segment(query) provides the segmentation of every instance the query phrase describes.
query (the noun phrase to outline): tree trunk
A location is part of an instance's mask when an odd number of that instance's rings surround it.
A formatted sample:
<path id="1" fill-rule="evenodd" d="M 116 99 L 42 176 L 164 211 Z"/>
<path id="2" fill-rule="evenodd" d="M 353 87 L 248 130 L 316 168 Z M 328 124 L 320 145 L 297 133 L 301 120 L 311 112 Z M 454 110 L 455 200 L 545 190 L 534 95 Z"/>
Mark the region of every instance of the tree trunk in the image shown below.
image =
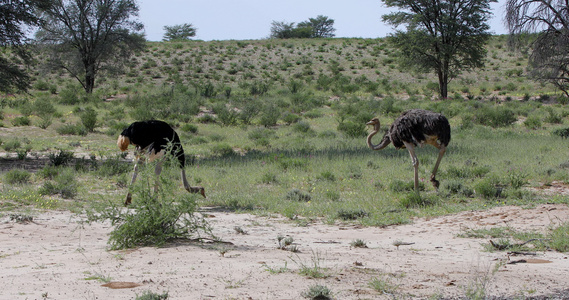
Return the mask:
<path id="1" fill-rule="evenodd" d="M 449 83 L 448 76 L 448 66 L 445 70 L 445 66 L 437 70 L 439 82 L 439 90 L 441 99 L 444 99 L 448 97 L 448 81 Z M 446 65 L 445 61 L 442 63 Z"/>
<path id="2" fill-rule="evenodd" d="M 88 63 L 87 65 L 86 63 L 85 81 L 84 88 L 86 92 L 86 93 L 90 94 L 93 92 L 95 84 L 95 64 L 93 63 Z"/>

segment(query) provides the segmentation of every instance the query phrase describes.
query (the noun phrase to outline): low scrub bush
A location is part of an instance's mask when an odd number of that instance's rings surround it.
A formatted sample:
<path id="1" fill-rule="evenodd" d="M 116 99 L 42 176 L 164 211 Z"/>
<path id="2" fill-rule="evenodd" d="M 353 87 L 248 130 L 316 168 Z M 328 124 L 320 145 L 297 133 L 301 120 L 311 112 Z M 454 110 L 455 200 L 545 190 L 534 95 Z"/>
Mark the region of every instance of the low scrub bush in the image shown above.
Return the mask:
<path id="1" fill-rule="evenodd" d="M 89 132 L 93 132 L 95 128 L 97 125 L 97 112 L 92 108 L 88 107 L 80 114 L 80 118 L 84 128 Z"/>
<path id="2" fill-rule="evenodd" d="M 156 177 L 153 171 L 156 164 L 146 164 L 139 173 L 140 179 L 131 187 L 133 200 L 127 211 L 122 206 L 117 206 L 111 203 L 110 206 L 98 208 L 88 213 L 90 221 L 101 221 L 110 220 L 114 228 L 110 234 L 108 243 L 113 250 L 132 248 L 142 246 L 161 246 L 169 242 L 179 239 L 184 239 L 212 237 L 210 226 L 202 216 L 197 213 L 198 206 L 196 194 L 183 193 L 174 196 L 173 191 L 177 190 L 174 182 L 162 175 L 159 176 L 159 190 L 154 193 L 154 181 Z"/>
<path id="3" fill-rule="evenodd" d="M 19 116 L 21 117 L 17 117 L 12 120 L 12 125 L 15 126 L 28 126 L 32 123 L 31 122 L 28 116 Z"/>
<path id="4" fill-rule="evenodd" d="M 360 209 L 340 209 L 337 213 L 337 218 L 347 221 L 350 220 L 355 220 L 369 216 L 369 213 L 364 210 Z"/>
<path id="5" fill-rule="evenodd" d="M 63 168 L 65 169 L 60 169 L 60 173 L 50 181 L 46 181 L 39 190 L 40 195 L 59 195 L 63 198 L 68 199 L 74 198 L 77 194 L 79 184 L 76 179 L 76 174 L 74 174 L 73 170 L 69 168 Z"/>
<path id="6" fill-rule="evenodd" d="M 287 193 L 285 197 L 287 200 L 303 202 L 307 202 L 311 200 L 311 196 L 308 194 L 297 189 L 292 189 Z"/>
<path id="7" fill-rule="evenodd" d="M 59 150 L 59 152 L 57 153 L 51 153 L 48 155 L 49 161 L 51 166 L 61 166 L 69 164 L 72 160 L 74 156 L 73 152 L 64 150 Z"/>
<path id="8" fill-rule="evenodd" d="M 511 109 L 502 107 L 496 107 L 484 106 L 479 108 L 474 111 L 474 121 L 478 124 L 493 127 L 493 128 L 509 126 L 510 125 L 517 121 L 517 119 L 514 113 Z"/>
<path id="9" fill-rule="evenodd" d="M 76 135 L 83 136 L 87 135 L 87 131 L 85 127 L 81 125 L 69 124 L 64 124 L 56 129 L 56 132 L 61 135 Z"/>
<path id="10" fill-rule="evenodd" d="M 4 175 L 7 184 L 25 184 L 30 182 L 31 174 L 30 172 L 25 170 L 14 169 L 9 171 Z"/>

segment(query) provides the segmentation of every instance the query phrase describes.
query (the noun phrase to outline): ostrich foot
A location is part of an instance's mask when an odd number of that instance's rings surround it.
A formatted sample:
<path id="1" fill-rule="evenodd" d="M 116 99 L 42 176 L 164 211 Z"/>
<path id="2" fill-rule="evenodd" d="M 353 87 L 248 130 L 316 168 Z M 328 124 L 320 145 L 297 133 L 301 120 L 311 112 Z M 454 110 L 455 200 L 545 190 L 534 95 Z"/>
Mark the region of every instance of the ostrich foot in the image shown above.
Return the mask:
<path id="1" fill-rule="evenodd" d="M 436 190 L 438 190 L 440 185 L 439 181 L 437 180 L 436 180 L 434 176 L 431 176 L 431 180 L 430 180 Z"/>
<path id="2" fill-rule="evenodd" d="M 130 193 L 128 193 L 126 197 L 125 204 L 123 205 L 128 206 L 131 202 L 132 197 Z"/>

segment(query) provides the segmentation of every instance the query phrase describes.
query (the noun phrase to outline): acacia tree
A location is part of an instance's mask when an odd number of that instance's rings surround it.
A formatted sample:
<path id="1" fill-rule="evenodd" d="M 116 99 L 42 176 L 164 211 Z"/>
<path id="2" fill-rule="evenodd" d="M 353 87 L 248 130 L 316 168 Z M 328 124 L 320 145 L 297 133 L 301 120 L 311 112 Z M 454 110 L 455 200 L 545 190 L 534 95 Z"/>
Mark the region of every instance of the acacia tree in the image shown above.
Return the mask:
<path id="1" fill-rule="evenodd" d="M 389 7 L 397 7 L 400 11 L 382 16 L 383 21 L 393 25 L 396 29 L 399 25 L 406 24 L 406 31 L 397 30 L 389 39 L 401 52 L 400 63 L 404 66 L 415 69 L 421 72 L 436 72 L 438 79 L 440 96 L 444 98 L 448 97 L 448 83 L 462 71 L 482 67 L 486 54 L 485 44 L 490 37 L 488 21 L 490 14 L 490 3 L 496 0 L 381 0 Z"/>
<path id="2" fill-rule="evenodd" d="M 134 19 L 138 14 L 138 6 L 135 0 L 54 0 L 54 6 L 50 9 L 44 11 L 42 17 L 45 22 L 41 30 L 36 33 L 36 38 L 48 52 L 51 65 L 65 69 L 80 82 L 87 93 L 92 93 L 95 86 L 95 80 L 100 71 L 114 72 L 119 70 L 134 52 L 143 48 L 146 42 L 142 33 L 143 24 Z"/>
<path id="3" fill-rule="evenodd" d="M 287 39 L 290 38 L 319 38 L 334 37 L 334 31 L 336 30 L 333 26 L 334 20 L 324 16 L 320 15 L 315 18 L 308 18 L 310 20 L 299 23 L 295 26 L 294 22 L 290 23 L 284 22 L 273 21 L 271 25 L 271 38 Z"/>
<path id="4" fill-rule="evenodd" d="M 163 40 L 166 41 L 173 41 L 188 40 L 196 35 L 197 30 L 192 24 L 187 23 L 178 25 L 170 26 L 164 26 L 165 33 Z"/>
<path id="5" fill-rule="evenodd" d="M 309 18 L 309 20 L 298 24 L 298 28 L 305 27 L 310 28 L 312 32 L 311 37 L 314 38 L 330 38 L 335 36 L 334 32 L 337 30 L 334 27 L 334 20 L 322 15 L 319 15 L 315 18 Z"/>
<path id="6" fill-rule="evenodd" d="M 28 74 L 18 66 L 15 58 L 19 58 L 23 63 L 29 63 L 31 57 L 25 45 L 27 41 L 26 32 L 28 27 L 38 25 L 42 22 L 35 13 L 37 9 L 48 9 L 51 4 L 51 0 L 17 0 L 13 1 L 4 1 L 0 2 L 0 47 L 10 51 L 3 51 L 0 55 L 0 91 L 4 92 L 8 92 L 14 89 L 24 91 L 29 87 L 30 78 Z"/>
<path id="7" fill-rule="evenodd" d="M 567 1 L 557 0 L 509 0 L 506 4 L 506 13 L 505 20 L 509 31 L 512 37 L 521 37 L 528 33 L 537 33 L 536 38 L 531 45 L 532 50 L 529 59 L 529 76 L 542 81 L 549 82 L 553 84 L 569 97 L 569 5 Z"/>

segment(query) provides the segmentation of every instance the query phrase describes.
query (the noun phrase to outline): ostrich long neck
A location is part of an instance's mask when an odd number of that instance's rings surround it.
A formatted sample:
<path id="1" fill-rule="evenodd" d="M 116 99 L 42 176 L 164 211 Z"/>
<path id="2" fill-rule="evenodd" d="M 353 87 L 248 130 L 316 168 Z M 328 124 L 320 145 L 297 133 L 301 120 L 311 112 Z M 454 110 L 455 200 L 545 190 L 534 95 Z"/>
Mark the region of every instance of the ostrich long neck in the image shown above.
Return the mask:
<path id="1" fill-rule="evenodd" d="M 388 146 L 391 142 L 389 135 L 386 133 L 379 144 L 375 145 L 372 142 L 372 138 L 379 132 L 380 128 L 380 124 L 378 123 L 374 125 L 374 130 L 368 135 L 367 140 L 367 146 L 373 150 L 381 150 Z"/>

